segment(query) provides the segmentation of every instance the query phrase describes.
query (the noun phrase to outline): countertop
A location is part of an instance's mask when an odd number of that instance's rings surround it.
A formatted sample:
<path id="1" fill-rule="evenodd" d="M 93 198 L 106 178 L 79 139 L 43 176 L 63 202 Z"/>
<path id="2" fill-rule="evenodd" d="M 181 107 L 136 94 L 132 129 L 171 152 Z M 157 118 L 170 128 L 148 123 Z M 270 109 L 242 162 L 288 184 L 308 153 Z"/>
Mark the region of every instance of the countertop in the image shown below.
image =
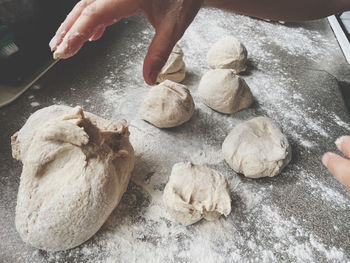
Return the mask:
<path id="1" fill-rule="evenodd" d="M 107 30 L 102 40 L 88 44 L 73 58 L 60 62 L 15 102 L 0 110 L 1 135 L 0 140 L 0 262 L 288 262 L 350 262 L 350 199 L 344 187 L 338 183 L 321 163 L 322 154 L 327 151 L 337 151 L 334 142 L 339 136 L 350 133 L 349 118 L 339 91 L 339 83 L 348 83 L 350 66 L 346 62 L 326 19 L 309 22 L 278 24 L 209 8 L 202 8 L 195 20 L 179 43 L 184 50 L 187 75 L 183 83 L 190 89 L 196 104 L 195 114 L 189 122 L 179 127 L 168 129 L 158 129 L 140 119 L 137 112 L 138 107 L 149 88 L 144 82 L 142 76 L 142 63 L 154 31 L 142 16 L 135 16 L 121 21 Z M 16 199 L 22 166 L 11 157 L 10 136 L 22 127 L 28 117 L 38 109 L 53 104 L 80 105 L 86 110 L 111 120 L 124 118 L 130 122 L 131 141 L 136 151 L 136 163 L 130 184 L 121 202 L 98 233 L 79 247 L 64 252 L 50 253 L 32 248 L 21 241 L 14 224 Z M 229 181 L 232 199 L 232 213 L 214 222 L 202 221 L 187 228 L 173 221 L 162 205 L 162 192 L 170 174 L 172 165 L 181 161 L 190 161 L 219 170 Z M 257 116 L 269 116 L 282 127 L 293 149 L 293 159 L 289 166 L 277 177 L 254 180 L 236 174 L 224 161 L 221 152 L 221 145 L 225 137 L 236 124 Z M 200 78 L 209 68 L 206 62 L 206 55 L 211 45 L 226 35 L 234 35 L 246 45 L 249 55 L 249 69 L 242 75 L 252 90 L 255 100 L 252 107 L 232 115 L 223 115 L 208 108 L 198 98 L 197 88 Z"/>

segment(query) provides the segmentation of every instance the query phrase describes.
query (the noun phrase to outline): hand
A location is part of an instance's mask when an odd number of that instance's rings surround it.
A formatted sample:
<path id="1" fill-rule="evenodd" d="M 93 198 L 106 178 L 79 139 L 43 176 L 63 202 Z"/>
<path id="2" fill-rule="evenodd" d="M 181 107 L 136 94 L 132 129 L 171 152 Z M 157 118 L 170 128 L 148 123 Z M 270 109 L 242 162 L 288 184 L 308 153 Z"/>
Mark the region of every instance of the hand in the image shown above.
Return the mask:
<path id="1" fill-rule="evenodd" d="M 54 51 L 54 58 L 68 58 L 74 55 L 83 45 L 86 41 L 99 39 L 102 35 L 106 27 L 117 22 L 122 18 L 131 16 L 138 13 L 143 13 L 155 29 L 156 32 L 144 61 L 143 70 L 143 75 L 146 82 L 151 85 L 155 84 L 158 74 L 163 66 L 166 62 L 170 53 L 174 46 L 184 33 L 187 28 L 191 23 L 201 7 L 203 0 L 81 0 L 73 9 L 62 24 L 49 44 L 52 51 Z"/>
<path id="2" fill-rule="evenodd" d="M 322 161 L 323 163 L 339 182 L 343 184 L 348 190 L 350 193 L 350 160 L 342 157 L 336 154 L 328 152 L 323 156 Z M 336 144 L 339 150 L 348 158 L 350 158 L 350 136 L 344 136 L 339 138 L 336 142 Z"/>

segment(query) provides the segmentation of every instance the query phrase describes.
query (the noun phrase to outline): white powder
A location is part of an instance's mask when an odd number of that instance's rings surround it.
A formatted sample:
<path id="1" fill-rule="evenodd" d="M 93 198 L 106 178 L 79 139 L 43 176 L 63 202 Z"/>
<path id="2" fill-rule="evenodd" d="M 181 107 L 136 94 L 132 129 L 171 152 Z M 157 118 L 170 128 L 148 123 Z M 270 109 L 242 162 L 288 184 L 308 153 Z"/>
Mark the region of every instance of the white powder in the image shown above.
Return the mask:
<path id="1" fill-rule="evenodd" d="M 40 103 L 36 102 L 32 102 L 29 104 L 33 107 L 37 107 L 40 106 Z"/>

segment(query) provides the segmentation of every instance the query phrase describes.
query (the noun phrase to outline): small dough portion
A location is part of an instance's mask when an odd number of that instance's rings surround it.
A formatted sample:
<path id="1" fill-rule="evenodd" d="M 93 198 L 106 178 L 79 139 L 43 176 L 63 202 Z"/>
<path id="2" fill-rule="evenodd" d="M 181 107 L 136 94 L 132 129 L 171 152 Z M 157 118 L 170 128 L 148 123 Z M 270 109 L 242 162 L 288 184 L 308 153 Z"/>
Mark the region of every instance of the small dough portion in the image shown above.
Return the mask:
<path id="1" fill-rule="evenodd" d="M 253 102 L 253 97 L 249 87 L 246 83 L 244 79 L 235 74 L 233 70 L 229 69 L 214 69 L 206 73 L 202 78 L 199 84 L 199 96 L 203 103 L 204 103 L 211 108 L 222 113 L 231 114 L 241 110 L 250 106 Z"/>
<path id="2" fill-rule="evenodd" d="M 235 172 L 243 174 L 247 177 L 251 178 L 272 177 L 280 173 L 284 168 L 291 161 L 292 155 L 291 147 L 286 137 L 276 123 L 272 119 L 265 117 L 258 117 L 237 125 L 233 129 L 225 139 L 222 146 L 223 155 L 226 161 Z"/>
<path id="3" fill-rule="evenodd" d="M 237 74 L 246 70 L 246 63 L 248 54 L 246 49 L 244 45 L 236 38 L 232 36 L 227 36 L 214 44 L 209 51 L 207 55 L 207 61 L 209 66 L 214 69 L 218 68 L 225 69 L 231 69 Z"/>
<path id="4" fill-rule="evenodd" d="M 12 138 L 12 156 L 23 164 L 17 200 L 15 225 L 23 241 L 34 247 L 49 251 L 57 251 L 69 249 L 77 246 L 89 239 L 97 232 L 118 204 L 127 187 L 134 164 L 134 151 L 129 141 L 128 125 L 124 119 L 114 123 L 110 122 L 90 113 L 85 112 L 79 107 L 74 108 L 60 105 L 54 105 L 37 111 L 30 117 L 22 128 Z"/>
<path id="5" fill-rule="evenodd" d="M 166 80 L 168 80 L 179 83 L 180 82 L 184 80 L 186 72 L 186 67 L 184 62 L 183 59 L 184 54 L 182 50 L 179 45 L 176 44 L 173 49 L 166 63 L 161 70 L 157 78 L 157 82 L 160 83 Z"/>
<path id="6" fill-rule="evenodd" d="M 231 210 L 231 201 L 229 187 L 227 182 L 223 175 L 214 170 L 204 166 L 196 165 L 190 162 L 181 162 L 183 163 L 178 163 L 173 166 L 169 181 L 165 187 L 163 195 L 163 200 L 167 210 L 174 219 L 184 225 L 189 225 L 195 223 L 203 218 L 207 220 L 212 221 L 220 217 L 222 214 L 226 216 L 230 214 Z"/>
<path id="7" fill-rule="evenodd" d="M 168 128 L 178 126 L 188 121 L 193 116 L 195 105 L 189 90 L 183 85 L 167 80 L 156 86 L 151 88 L 142 103 L 139 112 L 141 118 L 159 128 Z"/>

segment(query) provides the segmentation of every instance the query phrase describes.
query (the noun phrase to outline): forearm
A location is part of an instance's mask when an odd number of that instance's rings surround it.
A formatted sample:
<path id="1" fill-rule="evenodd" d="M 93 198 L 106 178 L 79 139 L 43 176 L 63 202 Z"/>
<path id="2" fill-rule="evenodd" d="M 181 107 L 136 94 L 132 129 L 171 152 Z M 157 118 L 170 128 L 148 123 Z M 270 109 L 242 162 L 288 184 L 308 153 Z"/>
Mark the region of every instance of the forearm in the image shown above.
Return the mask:
<path id="1" fill-rule="evenodd" d="M 261 18 L 286 21 L 298 21 L 318 19 L 328 16 L 332 14 L 339 13 L 350 10 L 350 0 L 205 0 L 204 3 L 209 6 L 230 10 L 235 12 Z"/>

